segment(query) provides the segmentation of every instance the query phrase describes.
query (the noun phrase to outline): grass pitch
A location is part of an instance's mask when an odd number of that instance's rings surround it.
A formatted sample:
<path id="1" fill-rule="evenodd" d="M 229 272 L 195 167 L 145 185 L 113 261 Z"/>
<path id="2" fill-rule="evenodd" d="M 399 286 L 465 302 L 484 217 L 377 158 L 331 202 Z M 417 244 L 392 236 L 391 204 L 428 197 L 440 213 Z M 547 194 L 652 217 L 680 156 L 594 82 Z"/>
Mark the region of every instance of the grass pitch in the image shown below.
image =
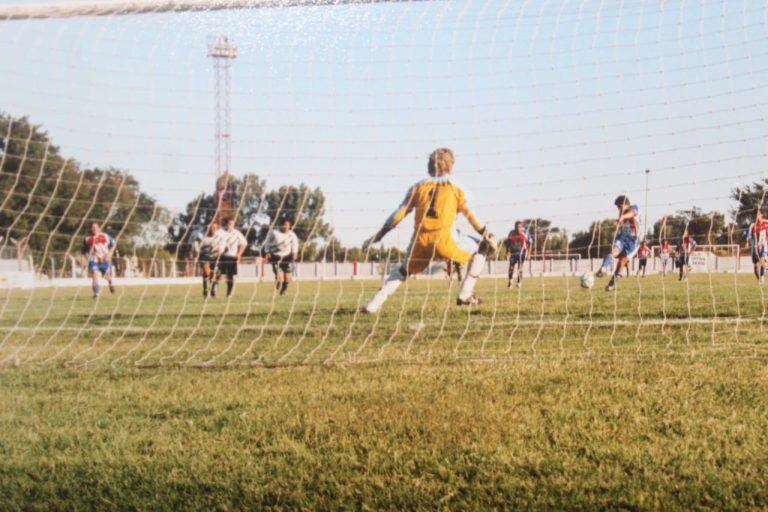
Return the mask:
<path id="1" fill-rule="evenodd" d="M 0 301 L 0 509 L 365 509 L 436 509 L 518 508 L 527 509 L 755 509 L 768 508 L 768 371 L 766 367 L 765 298 L 751 276 L 694 275 L 688 283 L 656 277 L 622 280 L 618 294 L 581 290 L 575 278 L 527 279 L 522 290 L 507 290 L 504 281 L 482 280 L 478 291 L 488 303 L 480 308 L 460 309 L 453 305 L 457 285 L 441 281 L 412 281 L 389 301 L 381 315 L 372 317 L 355 313 L 377 287 L 373 282 L 299 283 L 284 298 L 275 298 L 269 285 L 238 284 L 234 298 L 203 301 L 198 287 L 124 287 L 94 303 L 87 288 L 7 293 Z"/>

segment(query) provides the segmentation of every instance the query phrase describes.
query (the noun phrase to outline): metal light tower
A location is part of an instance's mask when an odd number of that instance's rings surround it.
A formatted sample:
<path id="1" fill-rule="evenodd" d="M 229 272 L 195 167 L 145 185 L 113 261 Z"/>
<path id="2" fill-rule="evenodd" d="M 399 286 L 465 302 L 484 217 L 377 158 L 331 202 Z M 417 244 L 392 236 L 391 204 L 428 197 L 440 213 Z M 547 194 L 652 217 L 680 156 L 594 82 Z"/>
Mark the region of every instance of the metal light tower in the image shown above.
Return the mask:
<path id="1" fill-rule="evenodd" d="M 230 93 L 230 69 L 233 61 L 237 56 L 237 47 L 230 42 L 227 36 L 219 36 L 208 42 L 208 57 L 212 58 L 214 63 L 215 83 L 215 124 L 214 141 L 215 145 L 216 209 L 213 220 L 220 222 L 222 217 L 231 216 L 234 212 L 232 206 L 231 177 L 229 173 L 231 165 L 231 116 Z"/>
<path id="2" fill-rule="evenodd" d="M 231 160 L 231 117 L 230 94 L 230 70 L 232 62 L 237 56 L 237 47 L 230 42 L 227 36 L 219 36 L 208 43 L 208 56 L 214 60 L 215 86 L 215 169 L 217 178 L 230 170 Z"/>

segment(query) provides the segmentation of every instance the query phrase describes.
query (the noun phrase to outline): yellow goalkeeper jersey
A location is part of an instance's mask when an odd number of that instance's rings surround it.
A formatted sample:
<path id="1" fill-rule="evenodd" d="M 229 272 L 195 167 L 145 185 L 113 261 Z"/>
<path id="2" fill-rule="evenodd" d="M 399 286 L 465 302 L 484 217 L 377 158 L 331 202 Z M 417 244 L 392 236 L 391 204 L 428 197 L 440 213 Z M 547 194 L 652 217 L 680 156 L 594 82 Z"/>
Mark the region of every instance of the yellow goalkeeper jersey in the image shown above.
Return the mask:
<path id="1" fill-rule="evenodd" d="M 387 220 L 386 227 L 391 229 L 398 225 L 410 211 L 415 210 L 414 217 L 414 225 L 416 232 L 429 232 L 445 230 L 450 230 L 454 223 L 458 213 L 463 214 L 475 230 L 479 233 L 483 232 L 483 227 L 468 207 L 464 191 L 447 177 L 429 178 L 419 182 L 409 189 L 404 200 L 399 207 Z"/>

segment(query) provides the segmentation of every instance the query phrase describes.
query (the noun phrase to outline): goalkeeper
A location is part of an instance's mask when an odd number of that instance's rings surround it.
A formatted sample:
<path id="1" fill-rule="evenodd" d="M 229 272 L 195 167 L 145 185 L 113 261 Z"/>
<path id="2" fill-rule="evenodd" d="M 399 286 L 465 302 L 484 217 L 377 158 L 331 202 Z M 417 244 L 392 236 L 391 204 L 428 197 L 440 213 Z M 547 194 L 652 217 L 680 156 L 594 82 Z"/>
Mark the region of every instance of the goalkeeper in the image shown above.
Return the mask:
<path id="1" fill-rule="evenodd" d="M 414 233 L 403 264 L 391 272 L 380 289 L 365 308 L 368 313 L 377 313 L 386 300 L 406 278 L 424 271 L 433 260 L 452 262 L 468 267 L 460 288 L 457 305 L 478 305 L 482 302 L 473 293 L 474 287 L 488 255 L 494 254 L 498 247 L 495 239 L 478 221 L 468 208 L 463 190 L 450 179 L 455 157 L 450 149 L 440 147 L 431 154 L 428 161 L 428 178 L 417 183 L 409 189 L 402 204 L 387 220 L 382 228 L 364 244 L 364 251 L 373 243 L 378 242 L 401 222 L 410 211 L 414 210 Z M 462 213 L 473 227 L 482 237 L 477 252 L 472 255 L 458 247 L 451 235 L 451 230 L 458 213 Z"/>

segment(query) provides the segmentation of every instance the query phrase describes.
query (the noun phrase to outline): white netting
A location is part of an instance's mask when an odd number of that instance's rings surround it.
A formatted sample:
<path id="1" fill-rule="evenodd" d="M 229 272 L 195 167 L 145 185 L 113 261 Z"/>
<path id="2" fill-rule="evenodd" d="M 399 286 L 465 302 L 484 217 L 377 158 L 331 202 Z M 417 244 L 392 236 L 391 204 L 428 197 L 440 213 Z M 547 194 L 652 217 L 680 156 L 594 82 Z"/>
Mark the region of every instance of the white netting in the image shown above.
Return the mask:
<path id="1" fill-rule="evenodd" d="M 619 2 L 422 2 L 364 3 L 164 2 L 58 3 L 53 6 L 23 6 L 0 1 L 0 139 L 0 365 L 30 364 L 174 366 L 286 365 L 399 360 L 408 362 L 606 355 L 627 357 L 717 351 L 733 356 L 764 356 L 765 297 L 746 231 L 765 202 L 768 59 L 768 6 L 759 3 L 701 1 L 674 4 Z M 481 222 L 503 240 L 519 220 L 532 237 L 527 254 L 514 256 L 504 248 L 483 264 L 476 291 L 485 304 L 469 308 L 455 305 L 466 269 L 436 261 L 397 288 L 375 315 L 362 310 L 388 275 L 407 263 L 413 214 L 368 250 L 362 249 L 414 183 L 426 177 L 427 156 L 437 147 L 450 147 L 457 157 L 453 174 Z M 635 257 L 612 293 L 604 291 L 608 276 L 585 290 L 578 277 L 601 268 L 616 235 L 615 197 L 624 193 L 639 207 L 649 255 L 644 276 Z M 202 297 L 200 243 L 210 221 L 231 215 L 247 240 L 231 297 L 226 297 L 226 276 L 219 281 L 217 297 Z M 81 247 L 95 221 L 116 240 L 114 295 L 104 285 L 94 300 Z M 274 267 L 261 256 L 265 238 L 287 218 L 295 220 L 300 243 L 285 294 L 274 284 Z M 222 67 L 217 90 L 208 44 L 221 35 L 237 49 L 227 63 L 231 93 Z M 461 217 L 449 234 L 467 254 L 476 251 L 478 234 Z M 679 279 L 675 253 L 686 230 L 697 243 Z M 671 245 L 669 259 L 659 248 L 665 240 Z"/>

